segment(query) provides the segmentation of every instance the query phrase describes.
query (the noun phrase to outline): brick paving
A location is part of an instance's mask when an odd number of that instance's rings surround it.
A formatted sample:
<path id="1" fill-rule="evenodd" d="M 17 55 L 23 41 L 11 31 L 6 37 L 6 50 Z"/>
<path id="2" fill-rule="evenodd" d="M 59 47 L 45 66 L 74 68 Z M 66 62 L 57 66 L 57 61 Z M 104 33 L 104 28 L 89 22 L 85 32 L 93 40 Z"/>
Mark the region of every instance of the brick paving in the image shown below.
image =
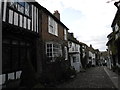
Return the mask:
<path id="1" fill-rule="evenodd" d="M 103 66 L 99 67 L 92 67 L 86 70 L 86 72 L 82 72 L 81 74 L 81 72 L 77 74 L 77 77 L 72 80 L 68 82 L 66 82 L 62 84 L 57 86 L 57 88 L 109 88 L 114 89 L 115 87 L 108 75 L 106 73 Z"/>

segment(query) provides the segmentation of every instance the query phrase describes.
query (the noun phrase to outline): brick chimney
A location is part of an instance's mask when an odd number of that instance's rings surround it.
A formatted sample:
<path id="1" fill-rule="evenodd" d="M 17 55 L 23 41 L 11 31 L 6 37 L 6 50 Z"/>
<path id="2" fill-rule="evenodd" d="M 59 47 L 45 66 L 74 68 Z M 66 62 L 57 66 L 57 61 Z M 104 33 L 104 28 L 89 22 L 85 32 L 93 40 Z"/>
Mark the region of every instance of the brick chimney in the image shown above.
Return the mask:
<path id="1" fill-rule="evenodd" d="M 60 19 L 60 14 L 57 9 L 56 12 L 55 10 L 53 14 L 59 21 Z"/>

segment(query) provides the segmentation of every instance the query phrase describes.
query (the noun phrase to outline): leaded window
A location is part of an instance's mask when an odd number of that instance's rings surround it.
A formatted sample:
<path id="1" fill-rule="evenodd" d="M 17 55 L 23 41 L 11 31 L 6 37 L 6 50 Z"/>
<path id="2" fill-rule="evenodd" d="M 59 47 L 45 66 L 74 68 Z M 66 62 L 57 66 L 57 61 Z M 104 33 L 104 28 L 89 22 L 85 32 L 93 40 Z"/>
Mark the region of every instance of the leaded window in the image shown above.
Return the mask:
<path id="1" fill-rule="evenodd" d="M 29 15 L 30 9 L 30 5 L 27 3 L 25 3 L 25 13 L 28 17 Z"/>
<path id="2" fill-rule="evenodd" d="M 27 2 L 26 2 L 19 0 L 12 0 L 9 2 L 9 6 L 13 8 L 14 9 L 15 9 L 24 14 L 28 16 L 30 16 L 30 4 Z"/>

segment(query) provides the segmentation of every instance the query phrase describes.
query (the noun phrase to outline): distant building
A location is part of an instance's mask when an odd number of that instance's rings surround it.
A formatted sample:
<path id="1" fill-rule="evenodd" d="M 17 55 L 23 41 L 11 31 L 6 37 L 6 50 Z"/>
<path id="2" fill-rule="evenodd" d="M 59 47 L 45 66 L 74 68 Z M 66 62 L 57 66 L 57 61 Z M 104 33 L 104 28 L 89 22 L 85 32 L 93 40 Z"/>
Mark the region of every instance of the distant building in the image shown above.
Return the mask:
<path id="1" fill-rule="evenodd" d="M 94 48 L 93 48 L 91 44 L 89 48 L 88 46 L 89 54 L 89 58 L 88 63 L 93 66 L 97 66 L 96 65 L 95 52 Z"/>
<path id="2" fill-rule="evenodd" d="M 80 53 L 80 45 L 79 41 L 75 38 L 74 37 L 73 33 L 69 33 L 68 36 L 68 41 L 69 53 L 68 57 L 69 56 L 71 66 L 73 66 L 78 73 L 82 67 L 80 55 L 81 51 Z"/>
<path id="3" fill-rule="evenodd" d="M 96 65 L 100 66 L 100 53 L 99 49 L 95 49 L 95 55 Z"/>
<path id="4" fill-rule="evenodd" d="M 103 66 L 105 66 L 109 65 L 108 52 L 107 51 L 103 51 L 99 53 L 101 54 L 100 57 L 100 61 Z"/>
<path id="5" fill-rule="evenodd" d="M 80 43 L 80 56 L 82 65 L 82 69 L 83 67 L 85 69 L 87 66 L 89 62 L 88 63 L 89 58 L 89 54 L 88 47 L 85 43 L 81 42 Z"/>

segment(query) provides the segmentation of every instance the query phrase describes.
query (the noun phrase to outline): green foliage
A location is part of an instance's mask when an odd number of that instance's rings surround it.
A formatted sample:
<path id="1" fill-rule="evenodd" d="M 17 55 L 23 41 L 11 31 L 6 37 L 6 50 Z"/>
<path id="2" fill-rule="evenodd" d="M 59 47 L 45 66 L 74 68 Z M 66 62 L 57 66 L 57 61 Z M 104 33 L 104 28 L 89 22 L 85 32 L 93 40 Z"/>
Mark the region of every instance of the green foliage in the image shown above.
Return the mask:
<path id="1" fill-rule="evenodd" d="M 33 90 L 37 88 L 45 88 L 45 86 L 40 83 L 37 84 L 32 88 Z"/>
<path id="2" fill-rule="evenodd" d="M 47 64 L 47 68 L 46 68 L 45 72 L 44 72 L 42 77 L 44 77 L 44 80 L 43 81 L 47 83 L 56 82 L 63 81 L 61 80 L 66 80 L 70 79 L 71 74 L 72 75 L 76 75 L 76 73 L 75 69 L 74 69 L 71 67 L 70 66 L 66 60 L 65 61 L 64 57 L 56 57 L 55 62 L 54 62 Z"/>

